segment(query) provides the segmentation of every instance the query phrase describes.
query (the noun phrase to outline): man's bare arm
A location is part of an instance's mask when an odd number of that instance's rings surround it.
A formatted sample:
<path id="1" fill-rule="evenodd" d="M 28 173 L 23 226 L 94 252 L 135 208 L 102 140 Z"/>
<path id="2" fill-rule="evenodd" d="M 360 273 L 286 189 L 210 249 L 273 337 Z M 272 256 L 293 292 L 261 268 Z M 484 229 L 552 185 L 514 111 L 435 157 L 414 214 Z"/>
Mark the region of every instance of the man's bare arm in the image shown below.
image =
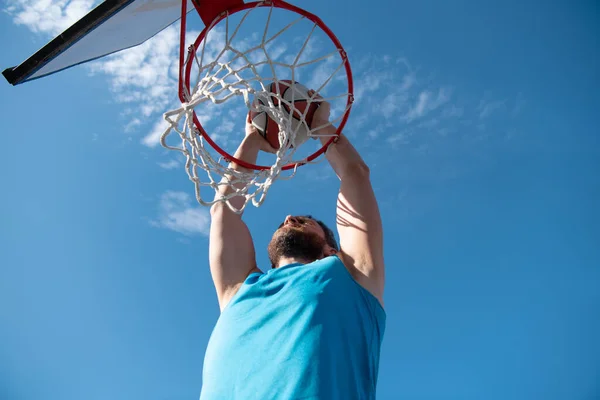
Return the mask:
<path id="1" fill-rule="evenodd" d="M 225 203 L 217 202 L 211 208 L 211 222 L 209 244 L 209 254 L 210 268 L 220 307 L 222 311 L 250 273 L 261 271 L 257 268 L 254 245 L 248 228 L 242 219 L 242 215 L 234 213 Z M 239 159 L 250 163 L 255 163 L 260 149 L 265 149 L 266 140 L 256 134 L 252 133 L 246 136 L 238 148 L 234 156 Z M 238 209 L 243 205 L 244 199 L 240 196 L 230 199 L 232 206 Z M 238 171 L 247 170 L 233 163 L 229 166 Z M 225 187 L 221 188 L 223 194 L 229 193 L 232 189 Z"/>

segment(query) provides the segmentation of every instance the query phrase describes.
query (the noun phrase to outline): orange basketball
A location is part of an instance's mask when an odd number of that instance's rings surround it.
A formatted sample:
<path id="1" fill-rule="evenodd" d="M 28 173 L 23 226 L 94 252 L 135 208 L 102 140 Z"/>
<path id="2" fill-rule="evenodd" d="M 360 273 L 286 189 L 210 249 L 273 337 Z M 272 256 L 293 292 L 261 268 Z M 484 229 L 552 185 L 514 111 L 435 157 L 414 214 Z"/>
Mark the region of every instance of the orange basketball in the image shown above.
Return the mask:
<path id="1" fill-rule="evenodd" d="M 293 145 L 298 146 L 308 139 L 314 114 L 320 103 L 310 101 L 309 90 L 304 86 L 297 82 L 293 82 L 290 80 L 284 80 L 271 83 L 268 88 L 269 93 L 272 93 L 271 100 L 275 106 L 279 106 L 281 97 L 282 101 L 282 110 L 287 113 L 287 116 L 292 116 L 292 128 L 296 133 L 296 139 Z M 269 143 L 274 149 L 279 149 L 280 145 L 279 140 L 279 125 L 265 111 L 251 110 L 250 115 L 250 120 L 253 125 L 258 131 Z M 262 99 L 254 100 L 262 105 L 266 105 Z"/>

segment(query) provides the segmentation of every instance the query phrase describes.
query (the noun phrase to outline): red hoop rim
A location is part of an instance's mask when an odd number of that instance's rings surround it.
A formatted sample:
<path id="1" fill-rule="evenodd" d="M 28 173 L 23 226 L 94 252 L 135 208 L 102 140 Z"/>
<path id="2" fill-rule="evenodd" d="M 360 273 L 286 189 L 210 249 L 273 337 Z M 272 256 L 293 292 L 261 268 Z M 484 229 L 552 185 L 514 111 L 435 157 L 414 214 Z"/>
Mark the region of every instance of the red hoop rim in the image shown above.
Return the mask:
<path id="1" fill-rule="evenodd" d="M 320 149 L 301 161 L 290 163 L 282 167 L 282 170 L 290 170 L 312 161 L 322 155 L 332 143 L 338 139 L 348 119 L 354 101 L 352 72 L 347 55 L 340 41 L 329 27 L 316 15 L 281 0 L 267 0 L 247 3 L 222 11 L 209 25 L 205 26 L 193 44 L 194 53 L 211 29 L 228 16 L 247 9 L 258 7 L 274 7 L 291 11 L 303 16 L 313 22 L 324 31 L 336 47 L 344 63 L 348 87 L 348 98 L 346 104 L 346 110 L 335 133 Z M 187 1 L 182 0 L 182 11 L 180 41 L 179 96 L 181 102 L 186 102 L 184 87 L 189 94 L 191 88 L 190 83 L 191 69 L 193 63 L 189 62 L 185 66 L 185 75 L 183 67 L 185 63 L 185 33 L 186 29 Z M 273 167 L 249 163 L 234 157 L 215 143 L 203 127 L 194 110 L 193 115 L 193 121 L 201 136 L 228 162 L 234 162 L 242 167 L 257 170 L 267 170 Z M 196 11 L 200 14 L 198 2 L 193 2 Z"/>

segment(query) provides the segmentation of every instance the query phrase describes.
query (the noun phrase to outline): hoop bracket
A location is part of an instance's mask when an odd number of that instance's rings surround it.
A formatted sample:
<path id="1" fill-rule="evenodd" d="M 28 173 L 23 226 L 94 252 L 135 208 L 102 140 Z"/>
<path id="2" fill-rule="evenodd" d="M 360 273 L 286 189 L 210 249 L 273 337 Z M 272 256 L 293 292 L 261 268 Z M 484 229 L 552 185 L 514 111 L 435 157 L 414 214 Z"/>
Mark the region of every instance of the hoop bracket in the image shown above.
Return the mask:
<path id="1" fill-rule="evenodd" d="M 229 9 L 240 6 L 244 4 L 244 0 L 192 0 L 196 9 L 197 9 L 200 16 L 205 25 L 205 26 L 209 26 L 216 17 L 221 13 Z"/>

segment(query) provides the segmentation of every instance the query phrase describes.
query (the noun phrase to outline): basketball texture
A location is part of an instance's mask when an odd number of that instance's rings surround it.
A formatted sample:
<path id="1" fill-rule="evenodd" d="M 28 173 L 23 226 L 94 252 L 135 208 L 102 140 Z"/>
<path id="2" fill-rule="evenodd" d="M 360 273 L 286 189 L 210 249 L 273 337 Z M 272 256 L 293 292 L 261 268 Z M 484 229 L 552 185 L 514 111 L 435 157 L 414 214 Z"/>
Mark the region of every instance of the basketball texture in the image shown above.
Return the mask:
<path id="1" fill-rule="evenodd" d="M 310 102 L 309 90 L 304 86 L 297 82 L 292 83 L 291 79 L 274 82 L 269 85 L 268 92 L 274 105 L 280 107 L 280 98 L 284 100 L 281 104 L 280 109 L 289 116 L 292 116 L 292 128 L 296 133 L 296 137 L 292 146 L 298 146 L 305 142 L 308 138 L 314 114 L 319 106 L 319 102 Z M 250 119 L 252 124 L 258 131 L 269 143 L 274 149 L 279 149 L 280 145 L 279 136 L 279 127 L 275 120 L 270 117 L 267 112 L 252 109 L 250 113 Z M 262 105 L 269 105 L 264 100 L 257 98 L 254 102 Z M 306 115 L 303 120 L 302 115 Z"/>

